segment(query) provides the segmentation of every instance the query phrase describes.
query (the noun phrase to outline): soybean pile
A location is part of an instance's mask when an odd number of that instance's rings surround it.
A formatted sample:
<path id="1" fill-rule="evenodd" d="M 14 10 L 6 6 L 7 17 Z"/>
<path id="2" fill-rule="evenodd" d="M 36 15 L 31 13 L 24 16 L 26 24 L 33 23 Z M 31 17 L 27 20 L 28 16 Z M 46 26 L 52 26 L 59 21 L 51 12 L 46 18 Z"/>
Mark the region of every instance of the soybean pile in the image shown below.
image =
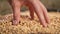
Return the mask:
<path id="1" fill-rule="evenodd" d="M 12 14 L 7 15 L 3 16 L 0 16 L 0 34 L 60 34 L 60 13 L 53 12 L 49 12 L 48 14 L 50 19 L 50 22 L 46 28 L 41 25 L 38 18 L 37 17 L 36 15 L 34 18 L 34 20 L 31 20 L 30 16 L 28 15 L 29 13 L 27 15 L 27 12 L 23 13 L 21 13 L 21 19 L 20 17 L 21 22 L 16 26 L 11 24 L 13 23 L 11 21 L 13 18 Z"/>

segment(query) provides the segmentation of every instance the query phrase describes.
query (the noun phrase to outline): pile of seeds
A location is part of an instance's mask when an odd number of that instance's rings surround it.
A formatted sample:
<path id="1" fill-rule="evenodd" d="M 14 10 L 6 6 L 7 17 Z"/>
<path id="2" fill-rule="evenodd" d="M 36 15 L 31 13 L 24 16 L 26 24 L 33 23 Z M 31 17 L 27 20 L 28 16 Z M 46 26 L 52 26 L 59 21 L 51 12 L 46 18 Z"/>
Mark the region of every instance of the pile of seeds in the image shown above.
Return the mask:
<path id="1" fill-rule="evenodd" d="M 31 20 L 29 16 L 25 15 L 21 15 L 21 21 L 17 26 L 13 25 L 12 24 L 11 19 L 12 21 L 12 16 L 10 15 L 11 16 L 0 17 L 1 21 L 0 19 L 0 34 L 60 34 L 60 17 L 54 16 L 50 16 L 50 23 L 49 23 L 47 28 L 46 26 L 46 28 L 41 25 L 37 17 L 36 16 L 34 20 Z M 2 19 L 1 20 L 1 18 L 2 18 Z"/>

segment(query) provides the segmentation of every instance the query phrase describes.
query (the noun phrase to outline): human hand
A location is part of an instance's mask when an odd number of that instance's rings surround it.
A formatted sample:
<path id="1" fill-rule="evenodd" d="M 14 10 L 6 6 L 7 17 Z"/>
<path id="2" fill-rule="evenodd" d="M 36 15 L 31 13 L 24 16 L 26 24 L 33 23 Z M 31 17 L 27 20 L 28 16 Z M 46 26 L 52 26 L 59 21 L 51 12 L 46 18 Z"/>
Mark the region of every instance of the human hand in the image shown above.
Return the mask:
<path id="1" fill-rule="evenodd" d="M 12 6 L 11 4 L 13 11 L 13 18 L 14 16 L 13 24 L 16 24 L 19 22 L 20 14 L 20 9 L 23 4 L 29 7 L 31 18 L 32 19 L 34 19 L 34 11 L 36 13 L 39 19 L 39 20 L 44 27 L 47 27 L 47 23 L 49 23 L 49 20 L 46 8 L 44 6 L 39 0 L 28 0 L 22 1 L 14 0 L 14 2 L 12 2 Z M 15 22 L 16 22 L 17 23 L 15 23 Z"/>

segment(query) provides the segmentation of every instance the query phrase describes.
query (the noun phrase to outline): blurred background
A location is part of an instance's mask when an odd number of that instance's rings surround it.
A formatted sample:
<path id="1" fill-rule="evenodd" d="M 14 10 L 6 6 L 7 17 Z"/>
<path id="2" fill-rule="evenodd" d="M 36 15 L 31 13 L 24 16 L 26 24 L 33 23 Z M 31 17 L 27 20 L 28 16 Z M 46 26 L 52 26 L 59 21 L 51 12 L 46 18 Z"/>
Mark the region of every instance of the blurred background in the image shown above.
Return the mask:
<path id="1" fill-rule="evenodd" d="M 46 7 L 48 11 L 60 11 L 60 0 L 40 0 L 45 6 Z M 12 12 L 12 11 L 11 7 L 7 1 L 8 0 L 0 0 L 0 15 L 2 15 L 11 14 Z M 21 11 L 25 11 L 28 10 L 24 5 L 21 9 Z"/>

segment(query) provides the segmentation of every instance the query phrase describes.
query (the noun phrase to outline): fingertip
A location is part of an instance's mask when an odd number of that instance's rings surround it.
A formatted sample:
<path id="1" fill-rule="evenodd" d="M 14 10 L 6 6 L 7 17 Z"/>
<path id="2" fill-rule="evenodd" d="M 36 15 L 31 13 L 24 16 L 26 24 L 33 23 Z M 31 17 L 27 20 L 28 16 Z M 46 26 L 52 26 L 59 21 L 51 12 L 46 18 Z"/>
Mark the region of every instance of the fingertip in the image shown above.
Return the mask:
<path id="1" fill-rule="evenodd" d="M 47 27 L 47 23 L 42 23 L 43 28 L 44 27 Z"/>
<path id="2" fill-rule="evenodd" d="M 50 20 L 48 20 L 47 22 L 49 25 L 50 21 Z"/>
<path id="3" fill-rule="evenodd" d="M 47 27 L 47 25 L 43 25 L 43 27 Z"/>
<path id="4" fill-rule="evenodd" d="M 19 23 L 19 21 L 18 23 L 15 19 L 13 22 L 12 20 L 12 25 L 16 25 L 16 27 Z"/>

